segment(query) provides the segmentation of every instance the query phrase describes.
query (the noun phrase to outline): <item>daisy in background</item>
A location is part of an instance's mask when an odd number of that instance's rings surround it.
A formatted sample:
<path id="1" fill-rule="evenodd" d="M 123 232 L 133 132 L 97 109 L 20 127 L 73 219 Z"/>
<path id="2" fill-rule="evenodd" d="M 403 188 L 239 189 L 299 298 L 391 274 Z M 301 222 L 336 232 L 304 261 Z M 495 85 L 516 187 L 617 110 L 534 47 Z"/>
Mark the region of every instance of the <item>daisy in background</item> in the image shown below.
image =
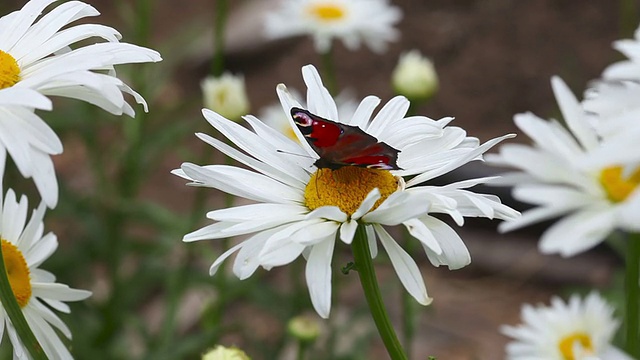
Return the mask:
<path id="1" fill-rule="evenodd" d="M 501 333 L 515 340 L 506 345 L 507 360 L 527 360 L 531 359 L 562 360 L 632 360 L 632 358 L 611 344 L 614 334 L 621 323 L 613 317 L 614 309 L 596 293 L 592 292 L 586 298 L 582 299 L 576 295 L 572 296 L 567 303 L 557 297 L 552 298 L 550 306 L 539 305 L 535 307 L 528 304 L 523 305 L 521 313 L 523 324 L 512 326 L 505 325 L 501 327 Z"/>
<path id="2" fill-rule="evenodd" d="M 77 1 L 64 2 L 41 16 L 45 9 L 56 0 L 31 0 L 21 9 L 0 18 L 0 89 L 14 88 L 31 89 L 45 95 L 54 95 L 78 99 L 95 105 L 113 114 L 134 116 L 134 110 L 124 99 L 123 93 L 129 94 L 147 110 L 145 100 L 116 76 L 114 66 L 119 64 L 161 61 L 160 55 L 154 50 L 119 42 L 121 36 L 114 28 L 88 23 L 68 27 L 73 21 L 100 14 L 93 6 Z M 10 140 L 7 136 L 0 138 L 0 152 L 9 152 L 24 177 L 33 176 L 43 197 L 50 208 L 57 204 L 57 188 L 54 171 L 35 171 L 36 165 L 44 162 L 42 158 L 62 151 L 59 140 L 46 124 L 31 114 L 30 119 L 6 121 L 12 125 L 1 132 L 14 134 Z M 107 41 L 72 49 L 71 45 L 80 41 L 95 38 Z M 20 118 L 24 113 L 4 108 L 14 120 Z M 43 146 L 50 146 L 56 142 L 55 149 L 41 150 Z M 50 193 L 43 192 L 43 188 L 56 190 Z M 30 108 L 38 108 L 37 104 L 32 103 Z"/>
<path id="3" fill-rule="evenodd" d="M 399 33 L 393 26 L 401 19 L 402 13 L 397 7 L 391 6 L 387 0 L 282 0 L 279 7 L 266 16 L 266 35 L 271 38 L 280 38 L 301 35 L 309 35 L 313 37 L 316 50 L 320 53 L 326 53 L 331 49 L 333 38 L 339 38 L 349 50 L 355 50 L 363 43 L 374 51 L 380 53 L 386 50 L 387 43 L 397 40 Z"/>
<path id="4" fill-rule="evenodd" d="M 238 252 L 232 270 L 241 280 L 250 277 L 260 265 L 265 269 L 288 264 L 303 254 L 307 262 L 305 274 L 312 302 L 319 315 L 325 318 L 329 316 L 331 301 L 331 262 L 336 239 L 350 245 L 358 226 L 364 227 L 374 258 L 377 254 L 377 239 L 381 243 L 404 287 L 419 303 L 426 305 L 431 302 L 417 264 L 386 230 L 385 226 L 404 225 L 423 246 L 429 259 L 436 266 L 445 265 L 454 270 L 470 263 L 469 251 L 454 230 L 430 214 L 437 213 L 448 214 L 461 226 L 465 217 L 514 219 L 519 213 L 501 204 L 497 196 L 473 193 L 466 188 L 492 180 L 487 178 L 463 181 L 443 186 L 418 186 L 424 182 L 444 174 L 472 160 L 478 160 L 489 148 L 512 135 L 495 138 L 479 146 L 478 139 L 468 137 L 463 129 L 446 126 L 453 118 L 433 120 L 423 116 L 404 117 L 410 102 L 402 96 L 394 97 L 372 116 L 381 99 L 374 96 L 364 98 L 350 117 L 340 118 L 334 100 L 324 86 L 316 69 L 309 64 L 301 69 L 307 89 L 307 110 L 315 115 L 354 127 L 399 151 L 396 170 L 387 170 L 382 166 L 369 167 L 343 166 L 333 170 L 314 166 L 319 156 L 297 130 L 298 143 L 249 115 L 244 117 L 252 129 L 247 129 L 209 110 L 202 111 L 209 123 L 232 142 L 238 149 L 208 135 L 197 133 L 199 138 L 252 170 L 226 165 L 198 165 L 186 163 L 172 173 L 191 181 L 191 185 L 211 187 L 258 203 L 211 211 L 206 216 L 216 222 L 184 236 L 184 241 L 226 238 L 241 235 L 254 234 L 222 254 L 211 266 L 210 273 L 214 275 L 222 262 L 233 253 Z M 302 107 L 281 83 L 276 89 L 285 114 Z"/>
<path id="5" fill-rule="evenodd" d="M 519 114 L 514 117 L 515 124 L 534 141 L 533 146 L 521 144 L 509 144 L 501 146 L 499 154 L 486 156 L 489 163 L 515 168 L 519 170 L 504 175 L 499 183 L 514 186 L 513 195 L 518 200 L 539 206 L 523 213 L 522 217 L 499 224 L 499 230 L 505 232 L 557 217 L 565 216 L 544 232 L 538 246 L 543 253 L 558 253 L 563 256 L 571 256 L 596 246 L 615 230 L 640 231 L 640 168 L 635 161 L 621 162 L 621 155 L 606 149 L 591 122 L 588 115 L 560 77 L 553 77 L 552 88 L 568 128 L 554 120 L 546 121 L 530 113 Z M 639 154 L 639 142 L 624 142 L 624 153 Z M 615 137 L 606 141 L 616 141 Z"/>
<path id="6" fill-rule="evenodd" d="M 608 80 L 631 80 L 640 81 L 640 27 L 634 32 L 634 39 L 628 39 L 618 40 L 613 43 L 613 48 L 617 50 L 627 57 L 629 59 L 612 64 L 605 69 L 602 75 L 603 79 Z"/>
<path id="7" fill-rule="evenodd" d="M 0 196 L 0 234 L 3 257 L 11 288 L 28 324 L 49 359 L 71 359 L 72 357 L 64 343 L 60 339 L 56 331 L 61 332 L 67 338 L 71 338 L 70 330 L 55 313 L 53 310 L 69 313 L 71 308 L 64 302 L 84 300 L 92 294 L 88 291 L 70 288 L 66 285 L 56 282 L 55 276 L 49 272 L 40 268 L 41 264 L 52 255 L 58 245 L 56 236 L 52 233 L 44 234 L 43 219 L 46 207 L 43 202 L 33 213 L 27 222 L 28 210 L 27 198 L 23 196 L 18 200 L 13 190 L 9 188 L 4 199 Z M 14 359 L 28 359 L 27 351 L 23 346 L 4 308 L 0 304 L 0 340 L 5 330 L 13 347 Z"/>

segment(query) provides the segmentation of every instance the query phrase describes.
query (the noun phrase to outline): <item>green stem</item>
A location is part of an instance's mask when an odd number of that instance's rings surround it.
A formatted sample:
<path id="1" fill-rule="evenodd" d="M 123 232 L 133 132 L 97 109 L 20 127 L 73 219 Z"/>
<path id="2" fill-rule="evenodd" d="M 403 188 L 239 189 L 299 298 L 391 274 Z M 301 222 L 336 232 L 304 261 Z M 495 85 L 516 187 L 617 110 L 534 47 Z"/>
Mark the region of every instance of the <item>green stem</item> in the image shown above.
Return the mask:
<path id="1" fill-rule="evenodd" d="M 362 287 L 373 318 L 384 344 L 392 360 L 406 360 L 408 359 L 399 341 L 385 308 L 377 281 L 365 230 L 363 225 L 359 225 L 356 232 L 352 245 L 352 249 L 357 269 Z"/>
<path id="2" fill-rule="evenodd" d="M 224 65 L 224 33 L 228 8 L 227 0 L 216 0 L 216 6 L 214 16 L 214 48 L 211 71 L 213 76 L 218 77 L 224 72 Z"/>
<path id="3" fill-rule="evenodd" d="M 620 22 L 619 26 L 622 38 L 628 38 L 632 37 L 638 23 L 638 5 L 636 0 L 620 0 L 619 4 L 620 18 Z"/>
<path id="4" fill-rule="evenodd" d="M 307 342 L 301 341 L 299 341 L 298 344 L 298 349 L 296 359 L 299 360 L 304 360 L 305 358 L 306 351 L 308 347 L 308 346 Z"/>
<path id="5" fill-rule="evenodd" d="M 626 296 L 626 351 L 634 358 L 640 358 L 640 341 L 639 330 L 640 310 L 639 312 L 640 290 L 639 282 L 640 278 L 640 234 L 630 234 L 628 240 L 628 246 L 626 262 L 625 288 Z"/>
<path id="6" fill-rule="evenodd" d="M 335 70 L 331 48 L 325 52 L 320 54 L 321 58 L 323 77 L 325 85 L 332 96 L 337 95 L 337 83 Z"/>
<path id="7" fill-rule="evenodd" d="M 48 359 L 41 346 L 35 337 L 29 326 L 19 305 L 15 297 L 9 281 L 5 266 L 4 258 L 2 254 L 2 248 L 0 245 L 0 302 L 4 308 L 20 339 L 27 351 L 34 360 L 44 359 Z M 17 343 L 15 346 L 19 346 Z"/>

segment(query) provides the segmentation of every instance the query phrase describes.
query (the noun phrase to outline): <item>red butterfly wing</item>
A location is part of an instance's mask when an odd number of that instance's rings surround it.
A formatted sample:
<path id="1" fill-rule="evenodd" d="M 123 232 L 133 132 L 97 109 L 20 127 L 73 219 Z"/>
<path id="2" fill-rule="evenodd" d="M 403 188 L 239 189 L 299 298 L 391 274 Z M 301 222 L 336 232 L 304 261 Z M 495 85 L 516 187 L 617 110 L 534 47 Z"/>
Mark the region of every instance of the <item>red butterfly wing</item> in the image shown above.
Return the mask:
<path id="1" fill-rule="evenodd" d="M 295 123 L 309 144 L 320 157 L 315 164 L 318 168 L 326 168 L 335 169 L 345 166 L 354 166 L 392 170 L 399 169 L 397 162 L 398 150 L 383 142 L 379 142 L 376 138 L 366 133 L 358 127 L 339 123 L 319 117 L 303 109 L 293 108 L 291 114 Z"/>

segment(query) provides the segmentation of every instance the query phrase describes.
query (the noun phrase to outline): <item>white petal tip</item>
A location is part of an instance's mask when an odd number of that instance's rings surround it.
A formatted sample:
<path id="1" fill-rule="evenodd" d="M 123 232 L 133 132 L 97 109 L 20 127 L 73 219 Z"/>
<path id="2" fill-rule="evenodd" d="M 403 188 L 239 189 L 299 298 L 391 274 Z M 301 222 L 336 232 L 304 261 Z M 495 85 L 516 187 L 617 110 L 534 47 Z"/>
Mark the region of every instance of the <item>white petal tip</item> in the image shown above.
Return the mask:
<path id="1" fill-rule="evenodd" d="M 429 306 L 433 302 L 433 298 L 431 298 L 425 295 L 425 298 L 421 299 L 420 300 L 416 299 L 418 302 L 419 303 L 424 306 Z"/>

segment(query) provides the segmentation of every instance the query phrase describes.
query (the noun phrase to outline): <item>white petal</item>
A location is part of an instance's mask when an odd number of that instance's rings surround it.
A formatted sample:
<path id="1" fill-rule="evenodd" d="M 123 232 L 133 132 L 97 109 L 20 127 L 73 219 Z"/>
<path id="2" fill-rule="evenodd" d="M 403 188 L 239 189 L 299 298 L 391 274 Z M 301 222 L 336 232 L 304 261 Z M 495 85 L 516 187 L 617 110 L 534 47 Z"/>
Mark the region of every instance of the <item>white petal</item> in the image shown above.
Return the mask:
<path id="1" fill-rule="evenodd" d="M 480 155 L 489 150 L 489 149 L 503 140 L 515 137 L 515 134 L 510 134 L 489 140 L 477 148 L 460 157 L 457 161 L 451 162 L 445 166 L 433 171 L 428 171 L 416 176 L 407 182 L 406 186 L 410 187 L 436 177 L 444 174 L 476 158 Z"/>
<path id="2" fill-rule="evenodd" d="M 208 144 L 212 146 L 226 155 L 239 162 L 250 167 L 259 172 L 267 176 L 284 183 L 298 188 L 304 190 L 309 178 L 308 174 L 302 178 L 296 178 L 290 173 L 286 173 L 277 169 L 264 162 L 257 160 L 237 150 L 221 141 L 203 133 L 196 133 L 196 136 Z"/>
<path id="3" fill-rule="evenodd" d="M 357 220 L 370 211 L 375 204 L 381 197 L 380 192 L 378 188 L 375 188 L 369 192 L 358 208 L 351 216 L 352 220 Z"/>
<path id="4" fill-rule="evenodd" d="M 435 237 L 424 222 L 418 219 L 410 219 L 403 223 L 411 235 L 417 239 L 425 246 L 437 255 L 441 255 L 443 251 Z"/>
<path id="5" fill-rule="evenodd" d="M 429 259 L 434 266 L 447 265 L 450 270 L 456 270 L 470 264 L 471 258 L 467 248 L 462 240 L 454 230 L 447 224 L 431 216 L 420 218 L 433 234 L 442 249 L 442 254 L 437 254 L 430 249 L 425 247 Z"/>
<path id="6" fill-rule="evenodd" d="M 53 299 L 66 302 L 73 301 L 80 301 L 85 299 L 92 295 L 91 291 L 79 289 L 74 289 L 64 284 L 56 283 L 33 283 L 34 295 L 43 298 Z"/>
<path id="7" fill-rule="evenodd" d="M 291 235 L 290 240 L 291 241 L 307 246 L 316 244 L 323 241 L 331 239 L 335 240 L 336 234 L 339 227 L 338 223 L 331 221 L 326 221 L 301 228 Z"/>
<path id="8" fill-rule="evenodd" d="M 361 101 L 356 110 L 350 121 L 345 120 L 347 119 L 342 120 L 343 123 L 358 127 L 364 130 L 367 128 L 369 120 L 370 120 L 373 112 L 380 102 L 380 98 L 371 95 L 366 97 Z"/>
<path id="9" fill-rule="evenodd" d="M 373 225 L 378 235 L 383 246 L 387 252 L 394 268 L 401 282 L 410 295 L 416 299 L 422 305 L 429 305 L 433 299 L 428 296 L 424 281 L 417 265 L 407 252 L 402 249 L 397 243 L 386 231 L 381 225 Z"/>
<path id="10" fill-rule="evenodd" d="M 0 89 L 0 105 L 16 105 L 45 110 L 52 110 L 52 105 L 51 100 L 36 91 L 30 89 L 13 86 L 8 88 Z"/>
<path id="11" fill-rule="evenodd" d="M 272 139 L 266 138 L 259 138 L 256 134 L 236 123 L 226 119 L 220 115 L 208 109 L 203 109 L 202 112 L 206 120 L 242 150 L 253 157 L 277 169 L 298 179 L 306 179 L 308 175 L 305 170 L 294 163 L 289 161 L 285 161 L 270 141 Z"/>
<path id="12" fill-rule="evenodd" d="M 598 140 L 595 132 L 586 119 L 584 111 L 565 83 L 558 77 L 554 76 L 551 81 L 553 90 L 559 106 L 568 127 L 577 138 L 585 149 L 587 150 L 598 147 Z"/>
<path id="13" fill-rule="evenodd" d="M 284 226 L 260 232 L 243 242 L 243 244 L 235 259 L 233 266 L 233 272 L 241 281 L 249 277 L 256 271 L 260 264 L 259 254 L 262 250 L 268 238 L 276 232 L 286 225 Z"/>
<path id="14" fill-rule="evenodd" d="M 188 163 L 184 163 L 181 168 L 189 177 L 195 180 L 198 184 L 215 188 L 234 195 L 260 202 L 283 203 L 303 203 L 303 193 L 263 175 L 247 170 L 231 166 L 221 165 L 215 165 L 203 167 Z"/>
<path id="15" fill-rule="evenodd" d="M 291 216 L 302 215 L 307 213 L 308 209 L 302 205 L 286 204 L 260 203 L 227 208 L 208 212 L 207 214 L 207 218 L 218 221 L 226 221 L 237 222 L 250 221 L 258 219 L 271 218 L 281 218 L 284 220 Z"/>
<path id="16" fill-rule="evenodd" d="M 600 243 L 614 230 L 615 218 L 615 212 L 610 209 L 595 208 L 582 210 L 559 221 L 548 229 L 542 236 L 539 245 L 540 251 L 544 253 L 559 253 L 563 256 L 568 257 L 589 249 Z"/>
<path id="17" fill-rule="evenodd" d="M 308 219 L 326 219 L 335 221 L 339 222 L 343 222 L 347 220 L 347 216 L 339 207 L 335 206 L 322 206 L 308 213 L 305 218 Z"/>
<path id="18" fill-rule="evenodd" d="M 353 240 L 358 224 L 356 221 L 352 220 L 345 222 L 341 225 L 340 230 L 340 240 L 344 242 L 346 244 L 351 244 Z"/>
<path id="19" fill-rule="evenodd" d="M 243 247 L 244 246 L 244 242 L 243 242 L 234 246 L 227 250 L 221 255 L 216 259 L 210 267 L 209 272 L 210 276 L 211 276 L 215 275 L 219 268 L 222 263 L 230 256 L 239 249 Z"/>
<path id="20" fill-rule="evenodd" d="M 376 238 L 376 234 L 373 225 L 365 225 L 365 228 L 367 236 L 367 241 L 368 241 L 371 254 L 372 259 L 373 258 L 377 257 L 378 252 L 378 248 Z"/>
<path id="21" fill-rule="evenodd" d="M 313 246 L 310 253 L 305 271 L 306 280 L 309 290 L 312 303 L 315 309 L 320 316 L 325 319 L 329 317 L 331 305 L 331 263 L 335 241 L 331 240 L 326 240 Z"/>
<path id="22" fill-rule="evenodd" d="M 407 192 L 397 192 L 388 197 L 386 201 L 373 211 L 363 216 L 362 220 L 369 223 L 376 223 L 384 225 L 397 225 L 410 219 L 418 217 L 424 214 L 429 210 L 430 204 L 427 200 L 420 196 L 416 196 Z M 396 194 L 404 194 L 404 196 L 396 202 L 392 197 Z M 389 205 L 385 206 L 388 201 Z"/>
<path id="23" fill-rule="evenodd" d="M 314 114 L 334 121 L 338 121 L 338 113 L 336 104 L 329 92 L 323 85 L 319 74 L 313 65 L 306 65 L 302 67 L 302 73 L 304 81 L 308 89 L 307 94 L 307 102 L 308 110 Z"/>
<path id="24" fill-rule="evenodd" d="M 396 96 L 386 103 L 370 123 L 366 131 L 373 136 L 378 137 L 382 134 L 391 123 L 404 117 L 409 108 L 410 104 L 406 98 L 402 96 Z"/>

